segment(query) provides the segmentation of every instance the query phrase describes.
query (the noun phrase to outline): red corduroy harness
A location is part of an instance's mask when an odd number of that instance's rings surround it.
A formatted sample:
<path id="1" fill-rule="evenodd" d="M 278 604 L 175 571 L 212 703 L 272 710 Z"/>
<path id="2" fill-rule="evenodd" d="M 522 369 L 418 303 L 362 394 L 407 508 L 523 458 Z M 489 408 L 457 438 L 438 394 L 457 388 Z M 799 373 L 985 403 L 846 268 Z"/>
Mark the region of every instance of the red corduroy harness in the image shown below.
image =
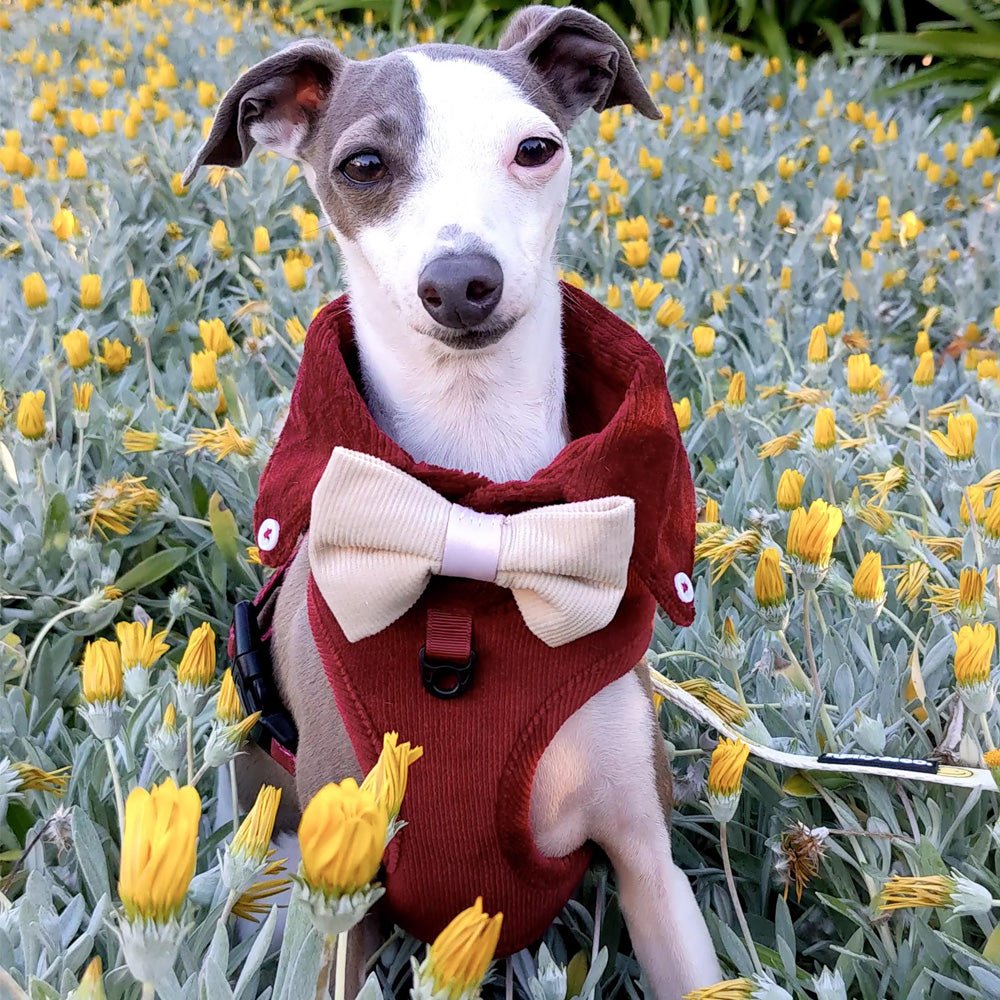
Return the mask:
<path id="1" fill-rule="evenodd" d="M 428 942 L 458 912 L 482 895 L 486 911 L 505 913 L 498 954 L 506 955 L 538 939 L 573 893 L 590 860 L 586 848 L 558 860 L 541 856 L 531 838 L 529 812 L 532 779 L 541 755 L 563 723 L 594 694 L 632 669 L 647 650 L 657 601 L 680 626 L 693 621 L 692 565 L 696 513 L 692 481 L 658 353 L 631 328 L 581 291 L 562 285 L 568 416 L 572 439 L 551 464 L 524 482 L 495 483 L 481 476 L 416 462 L 377 427 L 359 392 L 360 378 L 347 297 L 329 304 L 311 324 L 286 423 L 262 477 L 254 524 L 264 564 L 286 566 L 308 525 L 312 494 L 336 445 L 371 454 L 417 478 L 449 500 L 484 513 L 512 514 L 538 506 L 623 494 L 635 500 L 635 537 L 626 592 L 612 622 L 600 631 L 557 648 L 548 647 L 525 628 L 510 591 L 482 582 L 435 576 L 416 605 L 388 629 L 350 644 L 310 578 L 308 601 L 310 622 L 333 693 L 363 771 L 375 764 L 386 730 L 425 748 L 424 758 L 412 769 L 402 815 L 409 825 L 391 843 L 385 865 L 386 905 L 391 916 L 407 931 Z M 420 663 L 424 649 L 430 663 L 458 665 L 474 653 L 472 684 L 461 696 L 445 700 L 427 693 Z"/>

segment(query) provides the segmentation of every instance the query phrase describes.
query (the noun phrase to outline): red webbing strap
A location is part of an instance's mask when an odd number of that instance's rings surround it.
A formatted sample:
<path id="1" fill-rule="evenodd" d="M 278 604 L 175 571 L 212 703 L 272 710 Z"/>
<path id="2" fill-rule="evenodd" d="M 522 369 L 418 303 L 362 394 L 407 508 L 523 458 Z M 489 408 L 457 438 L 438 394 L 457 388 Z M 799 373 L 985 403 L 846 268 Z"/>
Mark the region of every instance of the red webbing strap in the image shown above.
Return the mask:
<path id="1" fill-rule="evenodd" d="M 427 613 L 426 639 L 425 646 L 427 660 L 433 664 L 467 665 L 471 655 L 472 619 L 468 614 L 442 611 L 438 609 L 430 608 Z"/>

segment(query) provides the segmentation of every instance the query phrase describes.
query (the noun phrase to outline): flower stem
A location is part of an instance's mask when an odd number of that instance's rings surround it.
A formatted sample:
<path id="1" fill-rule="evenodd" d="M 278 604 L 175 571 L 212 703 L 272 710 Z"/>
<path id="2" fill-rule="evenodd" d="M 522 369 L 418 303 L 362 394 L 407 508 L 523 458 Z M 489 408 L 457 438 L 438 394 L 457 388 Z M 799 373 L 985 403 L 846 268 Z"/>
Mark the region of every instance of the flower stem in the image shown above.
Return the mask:
<path id="1" fill-rule="evenodd" d="M 82 467 L 85 449 L 85 432 L 82 428 L 78 428 L 77 433 L 77 455 L 73 489 L 74 493 L 78 493 L 82 474 Z"/>
<path id="2" fill-rule="evenodd" d="M 603 922 L 606 887 L 606 876 L 602 871 L 598 878 L 597 894 L 595 902 L 594 917 L 594 930 L 592 946 L 591 963 L 591 969 L 596 962 L 600 950 L 601 930 Z"/>
<path id="3" fill-rule="evenodd" d="M 348 939 L 349 931 L 342 931 L 337 938 L 334 1000 L 346 1000 L 346 979 L 347 957 Z"/>
<path id="4" fill-rule="evenodd" d="M 763 969 L 759 959 L 737 891 L 731 867 L 728 846 L 728 823 L 720 823 L 720 849 L 726 881 L 741 930 L 753 964 L 758 975 L 763 975 Z"/>
<path id="5" fill-rule="evenodd" d="M 803 628 L 804 644 L 807 662 L 809 666 L 814 693 L 818 701 L 823 702 L 823 694 L 818 675 L 818 669 L 813 647 L 810 617 L 810 591 L 806 590 L 803 596 Z"/>
<path id="6" fill-rule="evenodd" d="M 992 738 L 986 714 L 982 712 L 979 717 L 981 728 L 986 744 L 987 751 L 996 748 Z"/>
<path id="7" fill-rule="evenodd" d="M 235 758 L 228 762 L 229 772 L 229 779 L 231 798 L 232 820 L 233 830 L 234 836 L 238 831 L 240 822 L 239 819 L 239 804 Z"/>
<path id="8" fill-rule="evenodd" d="M 186 720 L 187 771 L 187 780 L 189 785 L 194 785 L 194 721 L 193 717 L 189 715 Z"/>
<path id="9" fill-rule="evenodd" d="M 323 947 L 321 955 L 319 972 L 317 977 L 314 1000 L 328 1000 L 329 994 L 330 968 L 338 938 L 333 935 L 325 935 L 323 943 Z"/>
<path id="10" fill-rule="evenodd" d="M 218 921 L 219 925 L 224 926 L 232 912 L 233 908 L 239 898 L 239 894 L 234 890 L 230 890 L 223 909 Z"/>
<path id="11" fill-rule="evenodd" d="M 119 825 L 120 843 L 124 845 L 124 802 L 121 784 L 111 739 L 107 739 L 103 741 L 108 761 L 114 792 L 115 802 Z"/>
<path id="12" fill-rule="evenodd" d="M 155 1000 L 156 994 L 155 984 L 151 982 L 144 982 L 142 985 L 142 1000 Z"/>
<path id="13" fill-rule="evenodd" d="M 79 604 L 75 604 L 60 612 L 48 621 L 40 630 L 28 652 L 24 668 L 18 686 L 24 690 L 30 670 L 30 668 L 42 641 L 47 634 L 57 622 L 79 611 Z"/>

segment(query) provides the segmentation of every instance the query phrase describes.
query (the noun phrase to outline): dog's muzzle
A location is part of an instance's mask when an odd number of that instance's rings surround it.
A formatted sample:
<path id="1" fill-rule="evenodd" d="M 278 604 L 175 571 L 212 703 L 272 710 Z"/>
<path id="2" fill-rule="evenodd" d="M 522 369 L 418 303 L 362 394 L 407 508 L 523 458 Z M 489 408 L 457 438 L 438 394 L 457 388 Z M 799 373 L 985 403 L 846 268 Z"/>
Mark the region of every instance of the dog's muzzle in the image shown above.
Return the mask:
<path id="1" fill-rule="evenodd" d="M 428 314 L 440 325 L 457 330 L 471 330 L 483 324 L 492 313 L 501 299 L 503 288 L 503 271 L 498 261 L 490 255 L 481 253 L 444 254 L 431 260 L 421 272 L 418 283 L 418 294 Z"/>

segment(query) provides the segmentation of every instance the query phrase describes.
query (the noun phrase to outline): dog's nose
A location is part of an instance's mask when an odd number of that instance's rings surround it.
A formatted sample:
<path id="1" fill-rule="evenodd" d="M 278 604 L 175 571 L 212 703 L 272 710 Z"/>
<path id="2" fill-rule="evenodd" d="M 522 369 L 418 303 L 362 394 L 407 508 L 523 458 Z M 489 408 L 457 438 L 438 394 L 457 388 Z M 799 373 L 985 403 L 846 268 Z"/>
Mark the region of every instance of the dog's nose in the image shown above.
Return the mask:
<path id="1" fill-rule="evenodd" d="M 503 286 L 503 271 L 498 261 L 491 256 L 479 253 L 440 256 L 427 263 L 419 278 L 418 294 L 431 317 L 440 324 L 453 329 L 469 329 L 478 326 L 492 313 L 501 298 Z"/>

